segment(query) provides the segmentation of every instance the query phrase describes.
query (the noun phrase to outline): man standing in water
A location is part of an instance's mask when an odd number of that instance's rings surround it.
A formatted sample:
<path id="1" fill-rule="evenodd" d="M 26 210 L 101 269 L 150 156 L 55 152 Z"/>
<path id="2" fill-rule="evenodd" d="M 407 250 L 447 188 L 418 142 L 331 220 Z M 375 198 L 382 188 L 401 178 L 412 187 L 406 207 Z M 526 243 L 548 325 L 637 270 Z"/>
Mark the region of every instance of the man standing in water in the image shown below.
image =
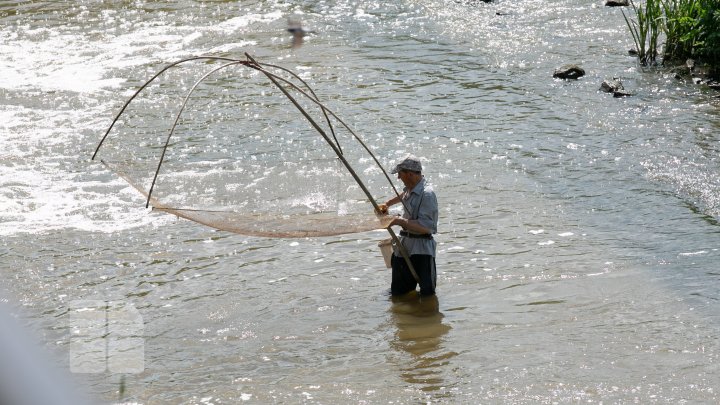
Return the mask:
<path id="1" fill-rule="evenodd" d="M 391 173 L 396 174 L 405 186 L 400 196 L 396 196 L 379 206 L 381 212 L 386 214 L 389 206 L 402 202 L 404 209 L 403 215 L 392 220 L 389 226 L 398 225 L 404 228 L 400 233 L 400 242 L 407 252 L 414 269 L 419 279 L 420 295 L 434 295 L 436 284 L 436 267 L 435 263 L 436 243 L 432 235 L 437 233 L 438 213 L 438 205 L 435 193 L 422 174 L 422 165 L 418 158 L 409 156 L 395 166 Z M 392 272 L 391 295 L 401 295 L 415 290 L 418 283 L 408 267 L 406 262 L 396 247 L 391 262 Z"/>

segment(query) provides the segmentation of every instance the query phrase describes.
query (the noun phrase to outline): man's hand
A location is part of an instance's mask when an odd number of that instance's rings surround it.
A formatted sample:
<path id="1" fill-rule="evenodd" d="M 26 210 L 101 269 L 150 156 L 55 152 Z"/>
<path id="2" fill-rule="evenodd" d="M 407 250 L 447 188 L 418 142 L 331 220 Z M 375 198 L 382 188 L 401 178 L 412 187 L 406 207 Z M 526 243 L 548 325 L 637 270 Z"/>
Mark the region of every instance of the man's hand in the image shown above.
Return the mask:
<path id="1" fill-rule="evenodd" d="M 387 214 L 388 212 L 388 208 L 387 204 L 379 204 L 378 207 L 378 209 L 376 210 L 378 214 Z"/>

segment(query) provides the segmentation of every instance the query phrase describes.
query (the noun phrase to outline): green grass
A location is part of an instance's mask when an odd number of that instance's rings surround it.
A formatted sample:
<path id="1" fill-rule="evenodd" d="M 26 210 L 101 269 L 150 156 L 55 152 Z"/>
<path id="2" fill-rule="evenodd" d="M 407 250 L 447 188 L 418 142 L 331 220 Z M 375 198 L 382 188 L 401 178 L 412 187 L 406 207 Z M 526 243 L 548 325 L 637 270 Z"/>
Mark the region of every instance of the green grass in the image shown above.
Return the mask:
<path id="1" fill-rule="evenodd" d="M 663 0 L 662 5 L 665 17 L 664 24 L 664 31 L 666 36 L 666 40 L 664 48 L 663 59 L 668 62 L 675 61 L 683 61 L 692 56 L 697 47 L 701 28 L 699 17 L 703 11 L 700 0 Z"/>
<path id="2" fill-rule="evenodd" d="M 662 55 L 662 64 L 684 63 L 686 59 L 693 58 L 714 67 L 716 71 L 720 70 L 720 0 L 645 0 L 638 5 L 632 0 L 630 1 L 634 17 L 628 15 L 623 11 L 623 16 L 635 44 L 641 66 L 656 65 L 658 57 Z M 661 34 L 664 38 L 664 43 L 660 44 Z M 662 44 L 662 53 L 659 52 Z"/>
<path id="3" fill-rule="evenodd" d="M 700 17 L 700 25 L 701 29 L 699 34 L 697 56 L 713 67 L 715 71 L 716 75 L 720 74 L 720 1 L 716 0 L 703 0 L 703 8 L 704 12 Z"/>
<path id="4" fill-rule="evenodd" d="M 645 5 L 637 5 L 631 0 L 630 3 L 636 16 L 635 20 L 627 16 L 624 11 L 622 13 L 634 41 L 640 62 L 644 66 L 655 64 L 658 53 L 658 40 L 662 19 L 662 8 L 659 0 L 647 0 Z"/>

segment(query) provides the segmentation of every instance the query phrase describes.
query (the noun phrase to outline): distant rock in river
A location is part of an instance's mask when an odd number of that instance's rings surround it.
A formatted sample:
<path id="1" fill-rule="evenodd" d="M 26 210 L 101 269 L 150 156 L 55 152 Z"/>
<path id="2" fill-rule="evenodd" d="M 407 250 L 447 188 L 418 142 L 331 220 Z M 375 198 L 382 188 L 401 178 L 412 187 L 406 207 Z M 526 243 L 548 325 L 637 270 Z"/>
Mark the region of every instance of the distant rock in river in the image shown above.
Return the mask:
<path id="1" fill-rule="evenodd" d="M 577 79 L 585 75 L 585 71 L 580 66 L 573 64 L 568 64 L 570 65 L 565 65 L 555 70 L 553 74 L 553 78 L 568 79 Z"/>
<path id="2" fill-rule="evenodd" d="M 613 93 L 619 90 L 623 90 L 624 88 L 622 83 L 618 78 L 614 78 L 611 80 L 606 80 L 602 82 L 600 89 L 601 91 L 609 93 Z"/>
<path id="3" fill-rule="evenodd" d="M 624 89 L 622 82 L 618 78 L 614 78 L 610 80 L 605 80 L 601 85 L 599 90 L 605 92 L 612 93 L 615 98 L 631 96 L 632 94 Z"/>

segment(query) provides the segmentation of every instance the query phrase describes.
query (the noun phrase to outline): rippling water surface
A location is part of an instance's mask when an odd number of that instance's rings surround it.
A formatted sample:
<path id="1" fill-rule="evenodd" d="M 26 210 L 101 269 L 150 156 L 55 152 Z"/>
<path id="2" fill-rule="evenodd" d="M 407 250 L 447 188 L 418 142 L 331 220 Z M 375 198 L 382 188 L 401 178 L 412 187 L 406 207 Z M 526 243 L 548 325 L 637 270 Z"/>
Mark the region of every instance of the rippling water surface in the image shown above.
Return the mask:
<path id="1" fill-rule="evenodd" d="M 490 4 L 475 1 L 319 2 L 229 1 L 20 2 L 0 4 L 0 274 L 6 302 L 16 305 L 68 370 L 73 369 L 73 312 L 87 303 L 113 303 L 135 308 L 142 321 L 143 364 L 135 373 L 113 363 L 104 371 L 74 374 L 82 386 L 102 401 L 152 403 L 316 402 L 321 403 L 565 403 L 569 402 L 718 403 L 720 314 L 718 139 L 718 95 L 674 78 L 672 74 L 640 69 L 626 51 L 632 46 L 619 10 L 583 1 L 500 0 Z M 333 238 L 268 239 L 230 234 L 144 209 L 143 198 L 90 156 L 105 129 L 131 92 L 166 63 L 191 55 L 212 54 L 242 58 L 244 52 L 300 72 L 349 124 L 368 139 L 385 162 L 412 152 L 427 159 L 426 175 L 435 186 L 441 205 L 438 300 L 389 299 L 389 276 L 376 245 L 386 235 L 379 231 Z M 299 17 L 314 34 L 295 50 L 285 29 L 289 15 Z M 577 81 L 553 81 L 552 70 L 566 63 L 581 63 L 588 75 Z M 150 108 L 142 126 L 165 128 L 176 103 Z M 618 76 L 633 96 L 619 100 L 597 90 L 602 80 Z M 220 118 L 234 120 L 233 107 L 219 109 Z"/>

